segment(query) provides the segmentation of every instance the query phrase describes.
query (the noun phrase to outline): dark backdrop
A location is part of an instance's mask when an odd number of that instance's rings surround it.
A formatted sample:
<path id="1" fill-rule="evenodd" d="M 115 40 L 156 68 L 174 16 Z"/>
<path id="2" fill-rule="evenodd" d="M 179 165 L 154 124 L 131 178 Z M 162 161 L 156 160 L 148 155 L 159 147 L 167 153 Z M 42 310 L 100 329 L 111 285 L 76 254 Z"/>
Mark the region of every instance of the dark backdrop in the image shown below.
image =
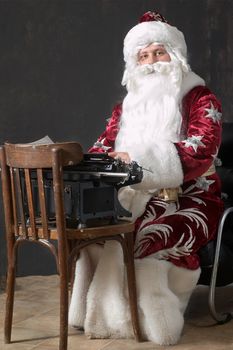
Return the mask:
<path id="1" fill-rule="evenodd" d="M 62 0 L 0 0 L 0 126 L 0 144 L 7 140 L 13 142 L 28 142 L 42 137 L 47 134 L 55 141 L 78 140 L 86 151 L 103 129 L 105 124 L 105 119 L 109 117 L 114 104 L 122 99 L 125 93 L 120 84 L 123 70 L 122 44 L 124 36 L 142 14 L 148 10 L 158 10 L 172 23 L 185 33 L 191 65 L 194 71 L 204 78 L 211 89 L 215 92 L 222 102 L 224 121 L 233 121 L 232 93 L 233 89 L 232 59 L 233 47 L 233 4 L 232 0 Z M 18 273 L 22 275 L 29 273 L 53 273 L 55 268 L 46 252 L 35 248 L 33 255 L 25 248 L 24 258 L 20 258 L 21 266 Z M 6 263 L 2 209 L 0 215 L 0 274 L 4 273 Z M 34 262 L 40 262 L 37 268 Z"/>

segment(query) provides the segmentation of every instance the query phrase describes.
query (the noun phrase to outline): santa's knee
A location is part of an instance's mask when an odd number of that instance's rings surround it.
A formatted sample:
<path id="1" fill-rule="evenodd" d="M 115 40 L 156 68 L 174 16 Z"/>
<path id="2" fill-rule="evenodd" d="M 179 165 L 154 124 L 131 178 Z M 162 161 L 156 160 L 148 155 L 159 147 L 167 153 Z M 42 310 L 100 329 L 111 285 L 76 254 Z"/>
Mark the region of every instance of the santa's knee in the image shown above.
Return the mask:
<path id="1" fill-rule="evenodd" d="M 99 261 L 101 255 L 103 251 L 104 245 L 105 244 L 98 243 L 96 244 L 92 244 L 86 247 L 86 250 L 88 254 L 90 262 L 93 272 L 94 272 L 96 268 Z"/>

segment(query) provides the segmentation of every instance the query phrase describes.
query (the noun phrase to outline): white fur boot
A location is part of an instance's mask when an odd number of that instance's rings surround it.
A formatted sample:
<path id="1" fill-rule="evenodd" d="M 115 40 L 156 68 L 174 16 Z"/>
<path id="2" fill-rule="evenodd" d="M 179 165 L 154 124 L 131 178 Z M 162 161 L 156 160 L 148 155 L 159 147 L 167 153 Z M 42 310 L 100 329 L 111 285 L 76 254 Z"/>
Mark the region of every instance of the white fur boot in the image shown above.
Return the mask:
<path id="1" fill-rule="evenodd" d="M 87 312 L 84 327 L 86 335 L 91 338 L 127 338 L 133 336 L 129 307 L 125 291 L 126 281 L 125 271 L 122 250 L 119 243 L 115 241 L 107 241 L 105 245 L 93 279 L 88 292 L 87 299 Z"/>
<path id="2" fill-rule="evenodd" d="M 100 245 L 96 244 L 95 245 L 91 245 L 81 250 L 79 259 L 77 260 L 75 272 L 75 277 L 74 281 L 73 290 L 70 303 L 68 319 L 68 322 L 71 326 L 83 328 L 86 315 L 86 299 L 88 290 L 93 277 L 94 272 L 96 267 L 101 253 L 103 249 Z"/>
<path id="3" fill-rule="evenodd" d="M 135 261 L 136 267 L 136 272 L 140 313 L 141 326 L 143 333 L 147 339 L 161 345 L 169 345 L 176 344 L 180 338 L 183 327 L 184 321 L 182 312 L 180 310 L 180 304 L 178 298 L 170 289 L 168 283 L 168 279 L 169 271 L 171 267 L 171 263 L 163 260 L 159 260 L 152 258 L 146 258 L 139 260 L 139 259 Z"/>

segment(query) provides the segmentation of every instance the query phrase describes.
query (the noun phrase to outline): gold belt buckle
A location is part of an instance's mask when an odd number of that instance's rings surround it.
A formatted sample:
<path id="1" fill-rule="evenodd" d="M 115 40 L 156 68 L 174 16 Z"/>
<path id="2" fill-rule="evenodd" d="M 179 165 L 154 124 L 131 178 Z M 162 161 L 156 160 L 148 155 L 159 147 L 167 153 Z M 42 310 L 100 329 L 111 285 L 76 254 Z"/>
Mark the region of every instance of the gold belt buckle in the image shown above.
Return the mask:
<path id="1" fill-rule="evenodd" d="M 160 190 L 158 196 L 159 198 L 164 200 L 165 201 L 170 203 L 171 202 L 177 202 L 178 200 L 178 196 L 180 192 L 181 194 L 181 188 L 179 187 L 175 187 L 177 188 L 165 188 Z"/>

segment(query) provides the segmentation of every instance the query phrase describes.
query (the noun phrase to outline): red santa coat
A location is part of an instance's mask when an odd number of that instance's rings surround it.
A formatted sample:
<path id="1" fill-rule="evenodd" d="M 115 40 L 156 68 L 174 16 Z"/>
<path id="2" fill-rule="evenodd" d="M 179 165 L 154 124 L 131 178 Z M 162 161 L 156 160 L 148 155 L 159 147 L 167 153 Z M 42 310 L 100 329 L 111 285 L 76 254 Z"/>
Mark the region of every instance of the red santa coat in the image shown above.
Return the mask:
<path id="1" fill-rule="evenodd" d="M 212 92 L 206 86 L 197 86 L 187 93 L 182 100 L 182 114 L 183 122 L 181 130 L 182 137 L 180 142 L 174 143 L 182 166 L 183 180 L 177 202 L 170 203 L 156 196 L 152 196 L 146 206 L 144 213 L 136 219 L 135 240 L 135 258 L 143 258 L 150 255 L 158 259 L 164 259 L 170 261 L 178 266 L 194 269 L 199 268 L 199 259 L 197 251 L 215 237 L 219 220 L 223 210 L 223 204 L 221 198 L 221 187 L 219 177 L 213 170 L 208 171 L 212 165 L 217 154 L 221 139 L 221 105 Z M 118 132 L 122 109 L 122 105 L 117 105 L 114 109 L 104 132 L 89 152 L 100 152 L 113 151 L 116 137 Z"/>

